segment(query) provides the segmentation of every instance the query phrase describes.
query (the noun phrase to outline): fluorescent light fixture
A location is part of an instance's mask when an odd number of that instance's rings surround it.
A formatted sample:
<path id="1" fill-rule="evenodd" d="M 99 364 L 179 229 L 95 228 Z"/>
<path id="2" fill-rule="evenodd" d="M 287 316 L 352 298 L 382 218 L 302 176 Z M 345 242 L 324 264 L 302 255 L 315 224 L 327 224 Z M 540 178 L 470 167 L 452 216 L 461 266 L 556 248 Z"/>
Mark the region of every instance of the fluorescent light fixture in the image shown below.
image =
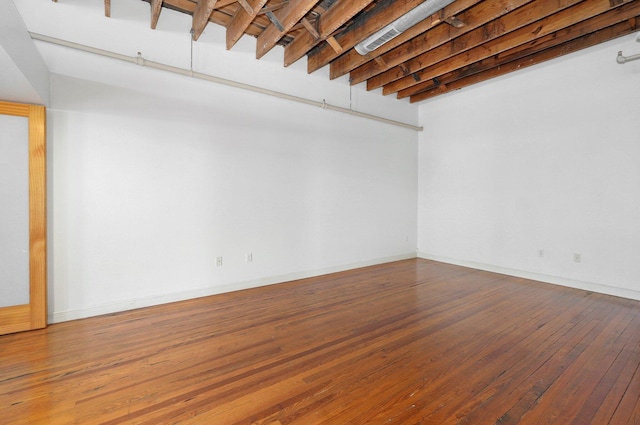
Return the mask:
<path id="1" fill-rule="evenodd" d="M 375 33 L 355 46 L 355 50 L 361 55 L 365 55 L 374 50 L 399 35 L 403 32 L 450 4 L 456 0 L 427 0 L 398 19 Z"/>

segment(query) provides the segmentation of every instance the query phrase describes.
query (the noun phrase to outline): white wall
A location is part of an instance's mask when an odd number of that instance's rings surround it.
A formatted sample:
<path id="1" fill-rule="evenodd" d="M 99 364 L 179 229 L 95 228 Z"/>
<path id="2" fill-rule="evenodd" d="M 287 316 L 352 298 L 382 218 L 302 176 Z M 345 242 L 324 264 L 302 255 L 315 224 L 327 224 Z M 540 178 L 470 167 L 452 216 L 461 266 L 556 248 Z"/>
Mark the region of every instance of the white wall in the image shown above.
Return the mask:
<path id="1" fill-rule="evenodd" d="M 43 42 L 35 43 L 52 75 L 48 123 L 49 320 L 55 322 L 275 282 L 415 256 L 417 211 L 417 133 L 413 130 L 168 73 Z M 163 9 L 157 31 L 149 29 L 149 3 L 112 0 L 112 18 L 103 17 L 103 1 L 60 1 L 21 0 L 15 3 L 29 31 L 130 56 L 140 53 L 146 59 L 253 85 L 414 124 L 418 124 L 418 107 L 351 87 L 344 81 L 330 81 L 325 71 L 308 76 L 304 60 L 286 70 L 282 65 L 282 48 L 277 47 L 263 60 L 255 61 L 255 39 L 245 38 L 229 53 L 224 48 L 224 30 L 210 25 L 197 43 L 190 43 L 190 16 Z M 216 266 L 216 257 L 223 257 L 223 266 Z M 250 252 L 254 261 L 245 261 Z"/>
<path id="2" fill-rule="evenodd" d="M 55 321 L 269 283 L 415 255 L 417 168 L 417 135 L 414 131 L 198 81 L 173 77 L 166 80 L 174 93 L 185 93 L 185 99 L 116 87 L 54 74 L 52 80 L 52 105 L 48 111 L 50 226 L 50 308 Z M 216 267 L 217 256 L 223 256 L 223 267 Z M 251 263 L 245 262 L 247 253 L 254 255 Z"/>
<path id="3" fill-rule="evenodd" d="M 640 62 L 618 65 L 615 60 L 618 49 L 629 55 L 640 52 L 634 36 L 629 36 L 423 103 L 420 108 L 421 124 L 426 126 L 419 143 L 419 196 L 418 249 L 421 256 L 639 299 L 640 295 L 640 122 L 638 114 L 640 95 Z M 581 255 L 581 263 L 573 261 L 576 253 Z"/>

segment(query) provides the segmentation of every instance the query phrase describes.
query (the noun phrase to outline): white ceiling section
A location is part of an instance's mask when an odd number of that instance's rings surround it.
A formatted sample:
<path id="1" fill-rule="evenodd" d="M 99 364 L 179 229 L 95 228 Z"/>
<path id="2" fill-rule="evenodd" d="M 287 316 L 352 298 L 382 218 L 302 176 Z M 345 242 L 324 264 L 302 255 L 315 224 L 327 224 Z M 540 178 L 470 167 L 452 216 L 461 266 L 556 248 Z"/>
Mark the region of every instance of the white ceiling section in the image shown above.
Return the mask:
<path id="1" fill-rule="evenodd" d="M 155 30 L 149 28 L 149 3 L 124 0 L 111 1 L 111 17 L 104 17 L 104 2 L 97 0 L 61 0 L 57 2 L 36 0 L 22 0 L 14 3 L 30 33 L 42 35 L 134 58 L 139 55 L 143 59 L 259 88 L 305 99 L 320 104 L 325 103 L 336 107 L 403 123 L 418 127 L 418 106 L 390 97 L 380 96 L 379 91 L 368 92 L 364 84 L 349 86 L 346 76 L 336 80 L 329 80 L 327 68 L 311 75 L 307 73 L 306 60 L 301 60 L 286 69 L 282 65 L 284 50 L 278 46 L 260 60 L 255 59 L 256 39 L 244 36 L 231 52 L 226 50 L 224 27 L 209 25 L 197 42 L 192 41 L 190 32 L 191 16 L 170 10 L 164 10 Z M 71 49 L 40 41 L 34 41 L 50 72 L 123 87 L 132 86 L 137 90 L 157 91 L 157 86 L 128 76 L 137 74 L 130 64 L 113 64 L 108 71 L 95 65 L 102 63 L 91 53 L 78 54 Z"/>
<path id="2" fill-rule="evenodd" d="M 42 104 L 47 105 L 49 101 L 49 71 L 28 34 L 23 21 L 12 1 L 2 0 L 0 4 L 0 82 L 0 99 L 23 103 Z"/>

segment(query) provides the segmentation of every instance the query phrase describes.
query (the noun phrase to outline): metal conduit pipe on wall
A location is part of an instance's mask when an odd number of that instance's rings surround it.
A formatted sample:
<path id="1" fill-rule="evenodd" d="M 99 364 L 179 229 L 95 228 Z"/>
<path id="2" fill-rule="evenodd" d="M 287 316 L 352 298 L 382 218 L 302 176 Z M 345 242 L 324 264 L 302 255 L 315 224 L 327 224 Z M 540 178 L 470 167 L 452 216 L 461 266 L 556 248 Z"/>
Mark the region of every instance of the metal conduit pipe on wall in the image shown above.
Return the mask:
<path id="1" fill-rule="evenodd" d="M 640 59 L 640 54 L 629 56 L 626 57 L 622 55 L 622 51 L 619 51 L 616 59 L 617 63 L 622 64 L 632 61 Z"/>
<path id="2" fill-rule="evenodd" d="M 339 112 L 418 131 L 423 131 L 423 127 L 405 123 L 329 104 L 324 101 L 320 102 L 271 90 L 210 75 L 196 72 L 192 70 L 177 67 L 152 61 L 145 60 L 140 54 L 136 57 L 129 56 L 55 38 L 35 33 L 30 32 L 31 39 L 46 42 L 74 49 L 128 62 L 147 67 L 199 79 L 224 85 L 297 102 Z"/>
<path id="3" fill-rule="evenodd" d="M 628 62 L 640 59 L 640 54 L 637 54 L 629 56 L 623 56 L 622 51 L 618 51 L 618 54 L 616 60 L 618 64 L 624 64 Z M 636 37 L 636 42 L 640 42 L 640 32 Z"/>

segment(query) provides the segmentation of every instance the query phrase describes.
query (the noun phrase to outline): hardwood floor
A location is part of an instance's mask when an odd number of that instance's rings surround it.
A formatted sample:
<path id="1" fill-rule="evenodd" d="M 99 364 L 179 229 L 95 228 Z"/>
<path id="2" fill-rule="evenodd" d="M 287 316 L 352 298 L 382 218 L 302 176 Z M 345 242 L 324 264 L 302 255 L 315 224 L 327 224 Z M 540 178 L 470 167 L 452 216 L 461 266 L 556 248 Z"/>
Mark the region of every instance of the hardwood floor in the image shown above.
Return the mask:
<path id="1" fill-rule="evenodd" d="M 424 260 L 407 260 L 310 279 L 59 324 L 38 331 L 0 336 L 0 424 L 258 424 L 262 425 L 315 424 L 640 424 L 640 302 L 576 290 Z"/>

